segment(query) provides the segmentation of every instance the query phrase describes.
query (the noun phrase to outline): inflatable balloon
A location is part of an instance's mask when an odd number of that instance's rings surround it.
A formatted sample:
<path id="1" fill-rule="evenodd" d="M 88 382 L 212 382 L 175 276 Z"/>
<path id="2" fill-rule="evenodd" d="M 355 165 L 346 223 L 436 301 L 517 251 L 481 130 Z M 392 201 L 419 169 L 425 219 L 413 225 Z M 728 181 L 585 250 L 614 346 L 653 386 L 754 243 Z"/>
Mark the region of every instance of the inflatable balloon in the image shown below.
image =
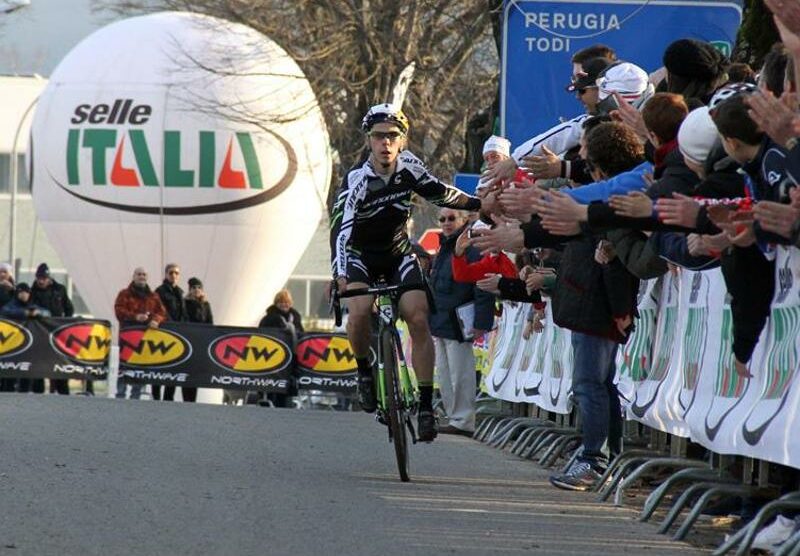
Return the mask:
<path id="1" fill-rule="evenodd" d="M 181 265 L 183 290 L 190 275 L 202 278 L 218 324 L 253 325 L 291 273 L 319 224 L 330 177 L 331 159 L 326 128 L 312 89 L 297 64 L 274 42 L 249 27 L 197 14 L 165 12 L 119 21 L 99 30 L 77 45 L 57 67 L 38 103 L 32 128 L 29 156 L 35 209 L 45 231 L 95 316 L 113 319 L 113 302 L 118 291 L 129 284 L 134 267 L 142 266 L 148 271 L 151 288 L 161 283 L 165 263 L 175 262 Z"/>

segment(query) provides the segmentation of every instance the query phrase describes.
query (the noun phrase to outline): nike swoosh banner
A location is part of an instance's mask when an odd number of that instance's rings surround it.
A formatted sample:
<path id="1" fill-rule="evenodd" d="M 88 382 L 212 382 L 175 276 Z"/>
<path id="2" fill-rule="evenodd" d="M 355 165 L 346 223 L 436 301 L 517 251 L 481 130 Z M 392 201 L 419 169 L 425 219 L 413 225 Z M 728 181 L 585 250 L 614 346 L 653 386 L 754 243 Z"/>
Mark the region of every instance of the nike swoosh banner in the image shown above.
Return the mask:
<path id="1" fill-rule="evenodd" d="M 643 284 L 639 295 L 637 329 L 617 357 L 617 385 L 628 418 L 669 434 L 686 437 L 717 453 L 742 455 L 800 468 L 800 448 L 793 433 L 800 425 L 800 344 L 800 249 L 776 247 L 775 293 L 770 315 L 749 364 L 750 377 L 737 374 L 732 350 L 733 319 L 725 282 L 720 269 L 698 272 L 682 270 Z M 570 412 L 571 382 L 571 348 L 568 333 L 547 321 L 544 331 L 524 341 L 522 331 L 529 306 L 505 302 L 489 357 L 491 368 L 485 384 L 491 396 L 509 401 L 531 403 L 549 411 Z M 566 333 L 566 342 L 558 337 Z"/>

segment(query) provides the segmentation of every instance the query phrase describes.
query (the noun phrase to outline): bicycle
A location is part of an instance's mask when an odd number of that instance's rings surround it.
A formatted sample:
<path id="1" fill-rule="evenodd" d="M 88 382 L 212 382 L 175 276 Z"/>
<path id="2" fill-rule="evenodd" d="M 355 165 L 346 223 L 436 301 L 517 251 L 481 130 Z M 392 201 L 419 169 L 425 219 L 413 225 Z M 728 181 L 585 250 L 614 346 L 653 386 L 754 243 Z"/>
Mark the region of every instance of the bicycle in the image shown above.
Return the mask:
<path id="1" fill-rule="evenodd" d="M 414 445 L 418 442 L 412 419 L 418 409 L 418 389 L 413 370 L 409 369 L 405 360 L 399 333 L 396 326 L 399 297 L 406 291 L 420 288 L 416 285 L 390 285 L 381 280 L 369 287 L 349 290 L 339 295 L 335 282 L 332 287 L 331 303 L 335 318 L 336 326 L 341 326 L 342 318 L 340 299 L 365 295 L 375 295 L 378 309 L 378 338 L 376 394 L 378 404 L 376 418 L 388 427 L 389 441 L 393 443 L 400 477 L 404 483 L 410 480 L 409 469 L 408 432 Z"/>

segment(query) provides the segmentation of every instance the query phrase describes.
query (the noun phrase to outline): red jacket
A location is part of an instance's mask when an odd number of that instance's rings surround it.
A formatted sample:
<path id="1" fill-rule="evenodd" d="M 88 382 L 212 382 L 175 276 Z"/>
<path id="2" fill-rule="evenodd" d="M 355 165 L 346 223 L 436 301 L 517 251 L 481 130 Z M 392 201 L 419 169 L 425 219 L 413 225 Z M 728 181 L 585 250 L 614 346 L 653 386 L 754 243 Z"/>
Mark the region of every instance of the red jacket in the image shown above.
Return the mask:
<path id="1" fill-rule="evenodd" d="M 468 263 L 465 256 L 453 256 L 452 261 L 452 272 L 454 280 L 458 282 L 462 282 L 473 283 L 484 278 L 486 274 L 500 274 L 506 278 L 518 278 L 518 272 L 514 263 L 503 252 L 496 255 L 487 255 L 475 263 Z"/>
<path id="2" fill-rule="evenodd" d="M 128 287 L 120 291 L 116 299 L 115 306 L 115 314 L 117 318 L 121 323 L 130 322 L 136 322 L 136 314 L 150 314 L 149 320 L 152 320 L 159 324 L 167 318 L 166 310 L 157 294 L 148 289 L 146 296 L 140 296 L 135 293 L 132 282 Z"/>

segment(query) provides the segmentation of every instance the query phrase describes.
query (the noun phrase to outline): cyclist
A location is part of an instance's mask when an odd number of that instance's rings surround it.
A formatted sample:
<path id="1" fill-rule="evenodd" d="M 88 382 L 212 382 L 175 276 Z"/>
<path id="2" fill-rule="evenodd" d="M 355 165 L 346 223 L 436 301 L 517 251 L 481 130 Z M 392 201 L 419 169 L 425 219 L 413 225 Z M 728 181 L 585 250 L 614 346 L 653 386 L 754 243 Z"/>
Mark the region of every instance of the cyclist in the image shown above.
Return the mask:
<path id="1" fill-rule="evenodd" d="M 429 173 L 423 163 L 405 147 L 410 123 L 401 110 L 389 103 L 372 106 L 363 118 L 361 128 L 365 132 L 369 155 L 348 171 L 337 191 L 331 215 L 331 246 L 332 268 L 339 292 L 367 287 L 382 275 L 389 284 L 420 286 L 403 293 L 399 301 L 400 314 L 407 324 L 412 342 L 412 364 L 418 378 L 420 401 L 418 420 L 418 439 L 431 442 L 437 434 L 432 404 L 434 348 L 428 323 L 428 307 L 423 274 L 412 249 L 407 232 L 407 223 L 410 215 L 412 193 L 416 193 L 438 206 L 473 211 L 481 209 L 481 201 L 441 182 Z M 347 300 L 348 316 L 347 333 L 357 361 L 359 402 L 365 412 L 374 412 L 377 405 L 372 367 L 369 361 L 373 296 L 357 296 Z"/>

